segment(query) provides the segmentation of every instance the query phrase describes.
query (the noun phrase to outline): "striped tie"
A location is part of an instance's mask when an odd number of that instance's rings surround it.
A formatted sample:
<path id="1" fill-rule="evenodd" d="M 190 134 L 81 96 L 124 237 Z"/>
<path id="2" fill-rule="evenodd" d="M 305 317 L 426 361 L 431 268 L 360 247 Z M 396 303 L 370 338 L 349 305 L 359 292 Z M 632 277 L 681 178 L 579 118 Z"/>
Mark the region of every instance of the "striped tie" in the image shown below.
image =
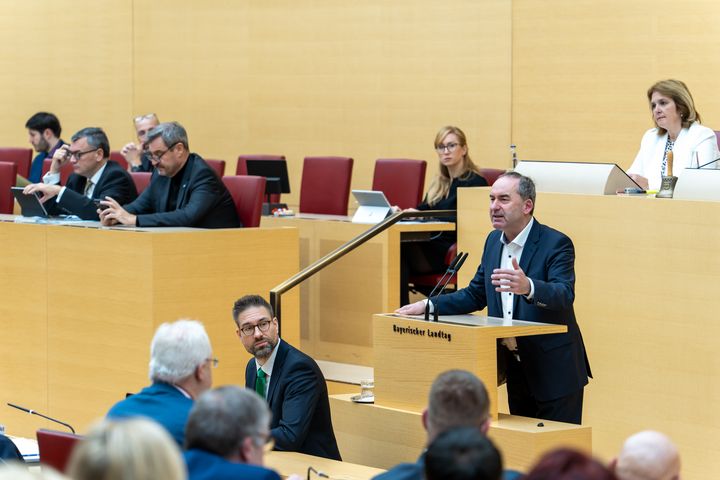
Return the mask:
<path id="1" fill-rule="evenodd" d="M 87 179 L 86 184 L 84 190 L 84 196 L 89 197 L 90 197 L 90 192 L 93 185 L 93 182 L 89 179 Z"/>

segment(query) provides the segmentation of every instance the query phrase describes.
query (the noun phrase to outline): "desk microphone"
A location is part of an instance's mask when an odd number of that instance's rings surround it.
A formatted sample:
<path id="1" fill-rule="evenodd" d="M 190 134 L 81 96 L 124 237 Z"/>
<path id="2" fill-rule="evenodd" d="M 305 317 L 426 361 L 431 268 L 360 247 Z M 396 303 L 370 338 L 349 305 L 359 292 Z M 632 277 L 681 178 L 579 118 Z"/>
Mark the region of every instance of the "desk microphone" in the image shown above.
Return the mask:
<path id="1" fill-rule="evenodd" d="M 468 256 L 468 253 L 464 253 L 460 259 L 455 266 L 451 274 L 447 278 L 439 292 L 437 294 L 438 296 L 442 294 L 447 286 L 451 280 L 453 276 L 455 276 L 462 266 Z M 433 321 L 438 322 L 439 313 L 439 309 L 436 305 L 433 312 Z"/>
<path id="2" fill-rule="evenodd" d="M 66 423 L 50 417 L 33 410 L 22 407 L 8 402 L 7 405 L 30 414 L 36 415 L 69 428 L 74 435 L 76 433 L 72 426 Z"/>
<path id="3" fill-rule="evenodd" d="M 464 262 L 468 255 L 467 253 L 459 252 L 450 264 L 445 272 L 428 296 L 425 308 L 425 321 L 429 321 L 430 299 L 438 290 L 440 288 L 438 295 L 444 290 L 452 278 L 457 272 Z M 438 314 L 437 313 L 438 309 L 434 308 L 434 321 L 437 321 Z"/>
<path id="4" fill-rule="evenodd" d="M 705 167 L 720 161 L 720 157 L 709 162 L 704 164 L 697 167 L 694 168 L 696 169 L 701 169 Z"/>

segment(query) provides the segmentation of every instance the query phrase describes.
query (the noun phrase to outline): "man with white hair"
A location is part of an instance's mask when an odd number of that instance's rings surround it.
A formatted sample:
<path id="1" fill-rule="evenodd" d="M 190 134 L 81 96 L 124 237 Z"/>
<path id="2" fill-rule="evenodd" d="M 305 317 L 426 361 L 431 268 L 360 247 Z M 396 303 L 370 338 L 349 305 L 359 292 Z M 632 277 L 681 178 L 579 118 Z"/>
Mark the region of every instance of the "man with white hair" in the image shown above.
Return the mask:
<path id="1" fill-rule="evenodd" d="M 212 386 L 212 369 L 218 362 L 213 356 L 209 338 L 202 324 L 193 320 L 180 320 L 171 323 L 164 323 L 157 329 L 151 344 L 151 357 L 149 367 L 149 374 L 152 384 L 140 392 L 121 401 L 111 408 L 107 415 L 108 418 L 143 416 L 154 420 L 164 427 L 182 448 L 184 440 L 184 430 L 193 401 Z"/>
<path id="2" fill-rule="evenodd" d="M 188 468 L 188 480 L 217 480 L 242 478 L 246 480 L 280 480 L 279 474 L 263 466 L 265 447 L 272 447 L 270 432 L 270 412 L 266 403 L 256 392 L 236 386 L 223 386 L 203 393 L 192 408 L 186 428 L 184 457 Z"/>
<path id="3" fill-rule="evenodd" d="M 612 461 L 610 466 L 619 480 L 680 480 L 680 459 L 678 450 L 669 438 L 660 432 L 648 430 L 634 434 L 626 440 L 618 457 Z"/>

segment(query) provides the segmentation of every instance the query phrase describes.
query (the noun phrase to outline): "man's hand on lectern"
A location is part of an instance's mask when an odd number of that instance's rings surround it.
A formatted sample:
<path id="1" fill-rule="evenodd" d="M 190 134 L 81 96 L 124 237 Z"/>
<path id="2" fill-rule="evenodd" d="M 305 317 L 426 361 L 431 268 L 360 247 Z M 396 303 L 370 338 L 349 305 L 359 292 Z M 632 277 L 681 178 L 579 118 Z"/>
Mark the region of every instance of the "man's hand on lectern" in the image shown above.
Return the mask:
<path id="1" fill-rule="evenodd" d="M 419 315 L 424 314 L 425 310 L 425 299 L 420 301 L 406 305 L 395 310 L 395 314 L 406 315 Z"/>

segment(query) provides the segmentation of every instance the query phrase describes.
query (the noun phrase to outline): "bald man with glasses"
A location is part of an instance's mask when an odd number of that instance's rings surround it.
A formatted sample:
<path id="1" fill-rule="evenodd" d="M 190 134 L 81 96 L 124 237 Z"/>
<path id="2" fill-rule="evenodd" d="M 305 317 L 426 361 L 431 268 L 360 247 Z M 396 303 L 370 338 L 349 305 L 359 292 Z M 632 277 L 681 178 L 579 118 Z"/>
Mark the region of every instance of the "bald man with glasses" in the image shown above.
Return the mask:
<path id="1" fill-rule="evenodd" d="M 187 132 L 178 122 L 160 123 L 148 132 L 147 137 L 148 150 L 154 169 L 149 187 L 134 201 L 126 205 L 114 198 L 105 198 L 101 203 L 101 208 L 106 208 L 99 214 L 103 225 L 111 225 L 120 224 L 139 227 L 176 227 L 215 228 L 233 228 L 241 226 L 231 195 L 221 180 L 209 165 L 198 155 L 189 151 Z"/>

